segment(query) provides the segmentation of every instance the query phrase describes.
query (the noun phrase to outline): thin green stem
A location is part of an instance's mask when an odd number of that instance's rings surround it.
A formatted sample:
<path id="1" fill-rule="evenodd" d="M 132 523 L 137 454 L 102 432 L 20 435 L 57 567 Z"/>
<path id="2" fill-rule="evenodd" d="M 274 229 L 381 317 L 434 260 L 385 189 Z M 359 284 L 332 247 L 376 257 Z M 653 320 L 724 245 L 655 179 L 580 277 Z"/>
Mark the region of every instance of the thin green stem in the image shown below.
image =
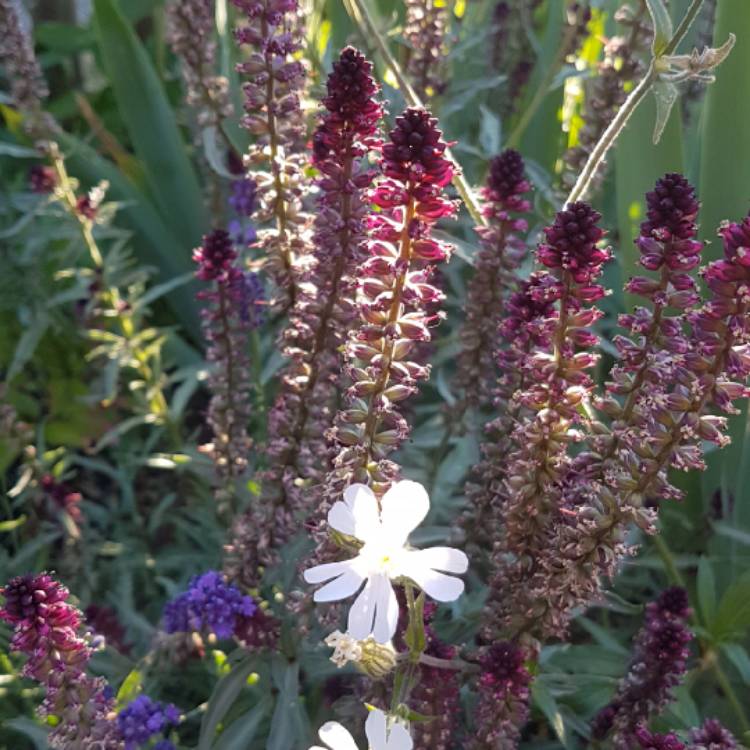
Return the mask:
<path id="1" fill-rule="evenodd" d="M 693 0 L 681 22 L 662 52 L 651 60 L 647 71 L 643 78 L 633 90 L 617 113 L 591 153 L 565 203 L 569 204 L 584 197 L 597 170 L 609 150 L 614 144 L 630 118 L 647 94 L 657 79 L 659 60 L 665 56 L 673 54 L 691 26 L 701 7 L 703 0 Z"/>
<path id="2" fill-rule="evenodd" d="M 652 538 L 652 542 L 664 565 L 669 580 L 673 584 L 685 588 L 685 581 L 677 566 L 666 542 L 660 533 Z"/>
<path id="3" fill-rule="evenodd" d="M 743 706 L 733 688 L 730 681 L 721 666 L 718 656 L 713 659 L 712 668 L 719 686 L 729 702 L 744 733 L 750 731 L 750 722 Z"/>
<path id="4" fill-rule="evenodd" d="M 367 5 L 368 0 L 344 0 L 347 11 L 354 22 L 359 28 L 361 34 L 365 40 L 373 39 L 387 66 L 392 72 L 401 89 L 408 104 L 413 107 L 426 108 L 404 74 L 395 58 L 392 54 L 385 39 L 378 29 Z M 453 156 L 450 149 L 446 149 L 445 156 L 455 164 L 457 168 L 452 181 L 474 222 L 479 225 L 487 226 L 487 220 L 482 214 L 480 206 L 468 183 L 464 178 L 459 164 Z"/>

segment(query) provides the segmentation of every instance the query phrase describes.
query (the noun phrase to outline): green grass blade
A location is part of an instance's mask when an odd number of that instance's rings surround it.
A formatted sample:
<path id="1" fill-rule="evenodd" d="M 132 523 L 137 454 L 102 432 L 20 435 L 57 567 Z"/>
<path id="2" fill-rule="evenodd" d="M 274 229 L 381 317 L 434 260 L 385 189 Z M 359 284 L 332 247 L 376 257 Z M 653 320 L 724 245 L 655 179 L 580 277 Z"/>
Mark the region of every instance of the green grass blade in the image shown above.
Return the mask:
<path id="1" fill-rule="evenodd" d="M 112 0 L 95 0 L 95 23 L 102 57 L 111 81 L 117 102 L 137 155 L 144 165 L 147 182 L 159 211 L 183 245 L 182 255 L 189 257 L 192 248 L 197 245 L 209 224 L 196 174 L 189 159 L 171 107 L 148 55 L 133 31 Z"/>

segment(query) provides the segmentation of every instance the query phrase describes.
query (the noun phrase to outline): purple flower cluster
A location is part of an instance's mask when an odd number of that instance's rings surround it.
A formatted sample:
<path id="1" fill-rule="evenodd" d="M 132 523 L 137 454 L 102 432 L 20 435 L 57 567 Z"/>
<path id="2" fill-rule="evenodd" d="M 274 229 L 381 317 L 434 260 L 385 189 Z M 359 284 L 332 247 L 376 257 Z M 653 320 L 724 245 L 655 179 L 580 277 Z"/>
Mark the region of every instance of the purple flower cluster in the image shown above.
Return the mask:
<path id="1" fill-rule="evenodd" d="M 125 743 L 124 750 L 135 750 L 146 743 L 155 735 L 163 734 L 168 731 L 170 727 L 178 725 L 180 720 L 180 712 L 173 704 L 166 705 L 156 701 L 145 695 L 140 695 L 119 711 L 117 718 L 117 725 Z M 175 746 L 167 740 L 163 739 L 156 746 L 165 750 Z"/>
<path id="2" fill-rule="evenodd" d="M 468 407 L 486 409 L 492 406 L 500 356 L 497 333 L 502 320 L 506 299 L 518 283 L 516 271 L 525 254 L 526 246 L 516 233 L 527 231 L 527 221 L 517 216 L 531 209 L 529 201 L 523 197 L 531 188 L 525 176 L 523 159 L 517 151 L 508 149 L 491 160 L 486 186 L 481 193 L 485 202 L 482 211 L 488 222 L 475 228 L 480 238 L 480 248 L 475 257 L 473 275 L 468 284 L 464 323 L 461 333 L 462 350 L 458 357 L 456 385 L 462 395 L 456 408 L 462 412 Z M 451 418 L 461 418 L 460 413 Z"/>
<path id="3" fill-rule="evenodd" d="M 194 251 L 193 258 L 198 265 L 197 278 L 211 283 L 209 287 L 199 292 L 198 297 L 206 303 L 201 311 L 204 334 L 208 342 L 207 360 L 212 366 L 208 384 L 212 395 L 207 418 L 213 432 L 213 442 L 202 449 L 214 460 L 217 477 L 217 500 L 224 511 L 234 496 L 233 484 L 247 469 L 247 454 L 250 447 L 247 426 L 250 411 L 249 380 L 249 364 L 247 354 L 247 335 L 252 326 L 251 312 L 258 300 L 252 297 L 246 278 L 238 266 L 237 256 L 228 233 L 223 230 L 215 230 L 204 238 L 202 246 Z"/>
<path id="4" fill-rule="evenodd" d="M 113 718 L 114 702 L 105 680 L 86 674 L 86 667 L 93 651 L 81 634 L 82 616 L 79 610 L 67 603 L 69 591 L 47 574 L 29 574 L 10 580 L 0 592 L 5 601 L 0 611 L 0 618 L 14 627 L 10 648 L 26 655 L 28 659 L 21 674 L 45 686 L 46 696 L 39 709 L 40 716 L 54 726 L 48 739 L 52 748 L 101 748 L 105 750 L 122 750 L 123 745 Z"/>
<path id="5" fill-rule="evenodd" d="M 516 747 L 520 737 L 520 733 L 528 718 L 531 676 L 525 665 L 527 657 L 523 649 L 515 643 L 501 641 L 492 644 L 480 657 L 480 674 L 477 684 L 479 695 L 479 702 L 476 711 L 476 730 L 470 747 L 478 749 L 488 747 L 507 748 Z"/>
<path id="6" fill-rule="evenodd" d="M 57 182 L 54 168 L 49 166 L 39 164 L 35 164 L 30 168 L 28 178 L 30 188 L 34 193 L 41 194 L 49 194 L 53 192 Z"/>
<path id="7" fill-rule="evenodd" d="M 431 237 L 431 226 L 439 219 L 453 215 L 456 206 L 441 194 L 453 176 L 454 166 L 444 155 L 447 146 L 434 118 L 424 109 L 409 108 L 399 115 L 383 151 L 381 167 L 385 177 L 375 188 L 371 199 L 380 210 L 370 215 L 368 256 L 356 271 L 360 282 L 360 323 L 346 345 L 347 371 L 353 382 L 346 394 L 347 406 L 339 412 L 331 434 L 338 452 L 326 488 L 327 500 L 338 500 L 344 487 L 356 481 L 370 484 L 377 494 L 384 492 L 398 475 L 398 466 L 387 458 L 407 437 L 410 427 L 399 411 L 399 403 L 417 391 L 417 383 L 429 376 L 430 368 L 414 359 L 415 346 L 431 339 L 430 329 L 444 317 L 437 309 L 444 296 L 430 281 L 436 263 L 448 260 L 452 247 Z"/>
<path id="8" fill-rule="evenodd" d="M 187 90 L 186 102 L 197 109 L 198 124 L 202 126 L 217 125 L 234 111 L 228 93 L 228 81 L 226 77 L 213 74 L 216 64 L 215 22 L 215 0 L 182 0 L 167 5 L 167 39 L 175 55 L 180 58 L 182 74 Z"/>
<path id="9" fill-rule="evenodd" d="M 444 61 L 447 53 L 446 44 L 446 36 L 449 17 L 448 4 L 435 0 L 406 0 L 406 16 L 404 30 L 404 38 L 408 44 L 406 70 L 410 80 L 420 98 L 424 100 L 440 93 L 445 89 L 446 83 L 444 79 Z"/>
<path id="10" fill-rule="evenodd" d="M 633 655 L 627 675 L 621 682 L 614 698 L 594 719 L 592 733 L 595 738 L 602 739 L 611 733 L 615 747 L 621 750 L 632 748 L 639 726 L 646 723 L 651 717 L 660 713 L 672 698 L 672 689 L 679 684 L 687 669 L 686 664 L 689 653 L 688 646 L 693 636 L 686 624 L 690 615 L 687 594 L 684 589 L 675 587 L 663 591 L 657 600 L 647 605 L 645 623 L 634 640 Z"/>
<path id="11" fill-rule="evenodd" d="M 304 25 L 300 21 L 299 0 L 231 0 L 247 21 L 234 31 L 238 45 L 248 46 L 248 51 L 237 65 L 238 72 L 247 78 L 243 86 L 245 114 L 241 123 L 255 137 L 244 160 L 256 187 L 256 207 L 253 218 L 259 228 L 255 245 L 258 250 L 285 306 L 293 302 L 296 295 L 297 276 L 303 272 L 309 251 L 307 232 L 308 216 L 303 212 L 301 201 L 305 188 L 302 171 L 305 165 L 305 123 L 300 104 L 300 95 L 306 79 L 305 64 L 294 56 L 301 48 Z"/>
<path id="12" fill-rule="evenodd" d="M 270 466 L 263 479 L 263 501 L 238 521 L 232 547 L 231 576 L 239 575 L 245 585 L 256 585 L 259 564 L 268 564 L 294 527 L 293 515 L 308 514 L 315 495 L 304 488 L 312 482 L 320 484 L 330 466 L 326 438 L 339 404 L 340 350 L 356 320 L 357 267 L 364 257 L 365 220 L 368 210 L 367 191 L 376 173 L 368 164 L 368 154 L 381 146 L 376 134 L 383 107 L 375 100 L 379 89 L 372 76 L 372 65 L 353 47 L 343 49 L 327 80 L 327 94 L 323 101 L 325 110 L 313 137 L 313 161 L 320 175 L 312 257 L 296 295 L 282 339 L 286 361 L 280 377 L 280 389 L 269 416 L 268 458 Z"/>
<path id="13" fill-rule="evenodd" d="M 164 626 L 167 633 L 190 632 L 214 633 L 218 638 L 227 639 L 233 637 L 240 617 L 251 617 L 257 611 L 257 606 L 252 598 L 241 593 L 235 586 L 226 583 L 220 573 L 213 570 L 191 578 L 187 590 L 166 604 L 164 611 Z"/>

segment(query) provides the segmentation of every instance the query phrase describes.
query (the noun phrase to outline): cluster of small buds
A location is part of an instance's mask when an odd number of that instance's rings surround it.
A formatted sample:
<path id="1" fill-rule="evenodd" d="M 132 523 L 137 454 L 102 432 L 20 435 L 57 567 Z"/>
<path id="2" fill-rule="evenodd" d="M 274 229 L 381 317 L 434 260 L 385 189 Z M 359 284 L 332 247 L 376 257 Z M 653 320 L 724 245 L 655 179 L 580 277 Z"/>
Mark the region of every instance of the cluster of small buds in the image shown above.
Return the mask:
<path id="1" fill-rule="evenodd" d="M 383 109 L 376 99 L 378 87 L 372 76 L 372 65 L 354 47 L 343 49 L 327 80 L 327 95 L 323 101 L 325 109 L 313 138 L 313 163 L 321 174 L 312 254 L 309 268 L 301 278 L 282 341 L 287 362 L 280 375 L 280 390 L 269 416 L 267 449 L 269 468 L 263 478 L 263 500 L 237 525 L 229 556 L 238 558 L 230 565 L 245 585 L 256 586 L 259 566 L 268 564 L 294 527 L 294 515 L 309 514 L 311 493 L 305 488 L 312 482 L 320 483 L 330 467 L 326 438 L 339 404 L 338 376 L 341 368 L 339 352 L 356 320 L 357 268 L 364 258 L 365 220 L 368 209 L 367 192 L 376 173 L 368 165 L 368 154 L 381 146 L 376 134 Z"/>
<path id="2" fill-rule="evenodd" d="M 209 377 L 209 386 L 212 395 L 208 415 L 208 422 L 213 432 L 213 442 L 202 449 L 214 460 L 217 477 L 217 499 L 222 507 L 231 501 L 234 481 L 243 475 L 247 467 L 247 456 L 250 446 L 247 425 L 250 409 L 249 379 L 250 375 L 247 353 L 247 336 L 252 324 L 249 316 L 242 314 L 243 307 L 249 309 L 247 302 L 248 292 L 245 276 L 239 268 L 237 256 L 227 231 L 215 230 L 204 237 L 202 246 L 194 251 L 193 258 L 198 265 L 197 278 L 210 283 L 209 287 L 200 291 L 197 297 L 206 304 L 201 311 L 204 333 L 208 343 L 207 359 L 212 368 Z"/>
<path id="3" fill-rule="evenodd" d="M 364 640 L 357 640 L 346 633 L 341 633 L 338 629 L 325 638 L 325 644 L 334 649 L 330 659 L 339 669 L 351 662 L 362 672 L 375 680 L 382 680 L 395 669 L 397 661 L 397 655 L 391 643 L 379 643 L 371 636 Z"/>
<path id="4" fill-rule="evenodd" d="M 514 446 L 506 460 L 507 475 L 491 504 L 501 506 L 505 528 L 503 536 L 494 551 L 486 627 L 488 636 L 504 625 L 514 634 L 543 613 L 548 601 L 529 586 L 529 580 L 548 543 L 547 537 L 561 503 L 563 490 L 561 482 L 571 464 L 567 445 L 581 439 L 580 424 L 591 396 L 592 384 L 588 371 L 597 363 L 597 355 L 591 350 L 598 340 L 590 328 L 601 316 L 601 312 L 589 305 L 604 296 L 604 290 L 596 281 L 610 252 L 598 246 L 605 233 L 598 225 L 601 216 L 585 203 L 574 203 L 558 213 L 553 224 L 545 229 L 545 238 L 538 248 L 537 257 L 552 272 L 536 279 L 538 297 L 558 304 L 546 326 L 545 346 L 532 349 L 522 369 L 528 377 L 523 389 L 514 396 L 525 413 L 519 417 L 513 434 Z"/>
<path id="5" fill-rule="evenodd" d="M 46 474 L 41 477 L 39 484 L 44 496 L 49 500 L 52 507 L 56 512 L 62 511 L 68 514 L 74 522 L 80 523 L 82 517 L 81 512 L 80 503 L 82 499 L 82 495 L 66 483 L 57 481 L 51 474 Z"/>
<path id="6" fill-rule="evenodd" d="M 526 252 L 526 246 L 516 233 L 523 233 L 528 229 L 526 220 L 517 216 L 531 209 L 529 201 L 522 196 L 530 190 L 530 184 L 525 176 L 523 159 L 517 151 L 508 149 L 491 160 L 486 186 L 480 194 L 485 202 L 482 211 L 488 223 L 475 228 L 480 238 L 480 248 L 475 257 L 473 274 L 468 284 L 464 323 L 461 333 L 462 350 L 458 359 L 455 385 L 461 394 L 456 409 L 462 412 L 469 408 L 488 409 L 494 401 L 500 354 L 497 338 L 498 329 L 503 318 L 506 299 L 518 284 L 516 271 Z"/>
<path id="7" fill-rule="evenodd" d="M 596 74 L 584 82 L 583 124 L 578 133 L 578 143 L 566 151 L 563 157 L 564 167 L 562 177 L 562 187 L 570 191 L 587 159 L 626 97 L 625 87 L 639 76 L 643 65 L 639 58 L 640 52 L 647 48 L 650 38 L 650 29 L 641 23 L 632 23 L 626 36 L 614 36 L 605 43 L 603 60 L 596 67 Z M 601 163 L 593 179 L 593 186 L 599 186 L 606 175 L 605 162 Z"/>
<path id="8" fill-rule="evenodd" d="M 632 659 L 626 676 L 621 682 L 614 698 L 594 719 L 592 733 L 595 738 L 601 740 L 611 733 L 616 750 L 628 750 L 633 747 L 633 741 L 639 727 L 645 723 L 653 716 L 658 715 L 671 700 L 673 688 L 680 683 L 685 673 L 692 634 L 687 625 L 690 612 L 686 590 L 675 587 L 663 591 L 656 601 L 649 603 L 646 608 L 645 624 L 635 638 Z"/>
<path id="9" fill-rule="evenodd" d="M 238 44 L 249 47 L 249 52 L 237 66 L 238 72 L 247 78 L 243 86 L 245 114 L 241 123 L 255 137 L 244 160 L 256 187 L 257 207 L 253 218 L 258 225 L 256 247 L 277 287 L 278 300 L 284 307 L 293 304 L 296 294 L 297 277 L 303 273 L 309 252 L 307 230 L 309 219 L 302 209 L 301 200 L 306 189 L 304 180 L 306 127 L 299 99 L 306 79 L 305 63 L 295 57 L 301 47 L 303 26 L 299 19 L 299 0 L 231 0 L 248 21 L 234 30 Z"/>
<path id="10" fill-rule="evenodd" d="M 252 597 L 244 595 L 235 586 L 226 583 L 221 575 L 214 570 L 191 578 L 187 590 L 166 604 L 164 610 L 164 628 L 167 633 L 188 632 L 212 633 L 223 640 L 234 636 L 240 617 L 253 617 L 258 607 Z"/>
<path id="11" fill-rule="evenodd" d="M 227 77 L 214 75 L 216 66 L 215 17 L 215 0 L 176 0 L 167 4 L 167 39 L 174 53 L 180 60 L 183 79 L 187 90 L 186 103 L 196 109 L 198 122 L 201 127 L 220 124 L 222 120 L 230 116 L 233 110 L 229 95 Z"/>
<path id="12" fill-rule="evenodd" d="M 481 670 L 477 685 L 479 701 L 476 711 L 476 729 L 470 747 L 479 750 L 485 748 L 513 748 L 517 746 L 522 728 L 528 720 L 531 676 L 525 665 L 527 657 L 523 649 L 517 644 L 505 641 L 492 643 L 481 656 L 479 661 Z"/>
<path id="13" fill-rule="evenodd" d="M 404 37 L 408 45 L 406 69 L 410 81 L 420 97 L 425 100 L 442 92 L 445 88 L 444 70 L 446 53 L 446 36 L 449 18 L 449 9 L 448 4 L 439 0 L 405 0 L 406 12 L 404 31 Z"/>
<path id="14" fill-rule="evenodd" d="M 13 105 L 25 116 L 24 127 L 31 137 L 35 139 L 45 138 L 56 132 L 58 128 L 55 122 L 43 109 L 44 100 L 48 97 L 49 91 L 34 52 L 32 40 L 23 27 L 14 0 L 0 0 L 0 28 L 2 32 L 0 39 L 0 64 L 4 68 L 11 85 L 11 98 Z"/>
<path id="15" fill-rule="evenodd" d="M 686 746 L 674 733 L 660 734 L 650 732 L 647 728 L 640 726 L 634 731 L 634 738 L 638 742 L 638 746 L 644 750 L 685 750 Z M 631 744 L 627 746 L 629 750 L 635 746 Z"/>
<path id="16" fill-rule="evenodd" d="M 740 747 L 735 738 L 717 719 L 707 718 L 700 727 L 692 729 L 689 733 L 689 750 L 736 750 Z"/>
<path id="17" fill-rule="evenodd" d="M 380 210 L 370 215 L 368 223 L 370 238 L 367 259 L 359 266 L 361 322 L 353 331 L 346 346 L 347 371 L 353 382 L 346 395 L 347 406 L 338 413 L 331 435 L 338 453 L 325 487 L 326 501 L 322 504 L 321 513 L 342 495 L 343 489 L 356 481 L 369 485 L 380 496 L 398 476 L 398 468 L 388 457 L 407 437 L 409 428 L 397 405 L 416 391 L 418 382 L 429 377 L 429 367 L 414 361 L 411 355 L 416 345 L 431 340 L 430 328 L 443 318 L 437 308 L 444 295 L 429 282 L 436 263 L 449 259 L 452 247 L 431 237 L 431 226 L 441 218 L 454 215 L 455 205 L 441 194 L 453 176 L 454 166 L 444 155 L 447 146 L 434 118 L 424 109 L 409 108 L 399 116 L 384 148 L 381 166 L 385 177 L 375 188 L 371 199 Z"/>
<path id="18" fill-rule="evenodd" d="M 169 727 L 178 726 L 180 719 L 180 711 L 172 704 L 166 705 L 156 701 L 145 695 L 139 695 L 118 712 L 117 719 L 117 724 L 124 741 L 124 750 L 137 750 L 148 742 L 156 735 L 162 735 L 169 731 Z M 163 739 L 155 746 L 167 750 L 175 750 L 174 746 L 169 740 Z"/>
<path id="19" fill-rule="evenodd" d="M 56 185 L 56 177 L 54 168 L 45 165 L 35 164 L 30 168 L 28 178 L 30 188 L 33 192 L 41 195 L 53 193 Z"/>
<path id="20" fill-rule="evenodd" d="M 0 592 L 4 599 L 0 618 L 11 624 L 14 629 L 10 648 L 29 656 L 21 674 L 40 683 L 46 688 L 46 696 L 39 710 L 41 717 L 54 727 L 48 737 L 49 746 L 63 750 L 75 747 L 84 750 L 123 750 L 123 743 L 114 720 L 114 701 L 110 696 L 111 692 L 103 678 L 89 676 L 85 671 L 93 650 L 86 639 L 80 635 L 82 615 L 78 609 L 67 603 L 69 591 L 47 574 L 30 574 L 10 580 Z"/>
<path id="21" fill-rule="evenodd" d="M 535 53 L 525 25 L 533 22 L 533 16 L 542 0 L 500 0 L 496 4 L 492 14 L 489 58 L 493 73 L 505 74 L 508 79 L 504 100 L 501 104 L 501 112 L 504 118 L 513 114 L 520 104 L 522 95 L 535 64 Z"/>

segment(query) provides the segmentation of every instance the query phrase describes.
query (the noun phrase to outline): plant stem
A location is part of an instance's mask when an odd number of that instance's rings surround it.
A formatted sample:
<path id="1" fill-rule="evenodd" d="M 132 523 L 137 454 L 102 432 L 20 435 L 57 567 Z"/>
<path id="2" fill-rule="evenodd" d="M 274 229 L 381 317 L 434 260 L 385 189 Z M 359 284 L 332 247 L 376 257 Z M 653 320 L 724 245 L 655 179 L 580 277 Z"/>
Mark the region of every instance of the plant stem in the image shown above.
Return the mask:
<path id="1" fill-rule="evenodd" d="M 673 54 L 691 26 L 704 0 L 693 0 L 681 22 L 663 51 L 653 58 L 644 77 L 633 90 L 599 140 L 591 153 L 565 203 L 569 204 L 584 197 L 594 176 L 607 153 L 614 144 L 630 118 L 645 97 L 658 76 L 657 64 L 662 57 Z"/>
<path id="2" fill-rule="evenodd" d="M 404 74 L 382 35 L 379 31 L 367 6 L 369 0 L 344 0 L 348 14 L 359 28 L 361 34 L 365 40 L 373 39 L 387 66 L 392 72 L 401 89 L 408 104 L 413 107 L 427 109 Z M 483 216 L 478 202 L 464 177 L 459 164 L 452 154 L 451 149 L 446 149 L 445 156 L 453 162 L 457 167 L 452 180 L 454 186 L 459 194 L 474 222 L 483 226 L 487 225 L 487 219 Z"/>

